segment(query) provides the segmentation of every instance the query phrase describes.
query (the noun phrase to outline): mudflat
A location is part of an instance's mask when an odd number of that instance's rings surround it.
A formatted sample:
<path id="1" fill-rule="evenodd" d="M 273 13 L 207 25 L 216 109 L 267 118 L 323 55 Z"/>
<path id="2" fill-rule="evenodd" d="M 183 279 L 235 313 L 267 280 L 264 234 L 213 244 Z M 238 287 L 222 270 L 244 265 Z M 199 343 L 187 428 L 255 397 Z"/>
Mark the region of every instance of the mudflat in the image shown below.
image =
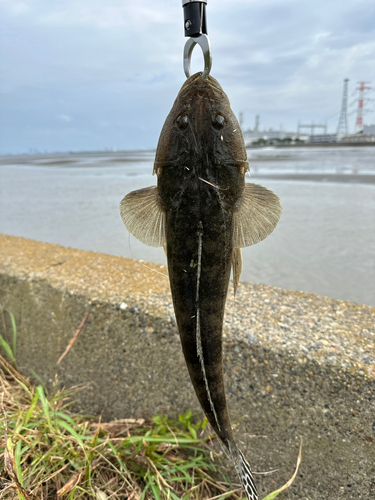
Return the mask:
<path id="1" fill-rule="evenodd" d="M 369 174 L 323 174 L 325 173 L 317 174 L 312 174 L 308 173 L 304 174 L 293 173 L 283 174 L 256 174 L 252 174 L 252 179 L 261 178 L 277 180 L 294 181 L 323 182 L 343 183 L 360 184 L 375 184 L 375 175 Z"/>

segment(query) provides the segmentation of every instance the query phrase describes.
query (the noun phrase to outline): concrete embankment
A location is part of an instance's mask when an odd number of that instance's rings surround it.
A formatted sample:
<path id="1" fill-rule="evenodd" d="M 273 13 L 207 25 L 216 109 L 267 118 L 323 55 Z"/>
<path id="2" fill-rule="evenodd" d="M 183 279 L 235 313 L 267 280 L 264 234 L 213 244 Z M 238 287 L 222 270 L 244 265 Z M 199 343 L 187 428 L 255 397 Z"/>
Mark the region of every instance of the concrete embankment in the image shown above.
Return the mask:
<path id="1" fill-rule="evenodd" d="M 375 499 L 375 309 L 363 305 L 248 283 L 241 283 L 235 299 L 229 294 L 224 331 L 224 366 L 229 409 L 233 420 L 247 415 L 236 428 L 236 434 L 256 472 L 280 469 L 273 474 L 256 476 L 261 495 L 282 484 L 293 473 L 301 436 L 303 436 L 303 460 L 297 479 L 286 495 L 279 498 L 308 499 Z M 107 255 L 71 249 L 0 234 L 0 305 L 14 313 L 17 325 L 17 360 L 19 369 L 28 376 L 33 369 L 50 387 L 56 377 L 67 386 L 83 384 L 87 387 L 79 393 L 77 407 L 86 413 L 102 413 L 104 420 L 165 412 L 172 416 L 189 408 L 199 409 L 184 362 L 174 316 L 165 267 Z M 74 343 L 61 362 L 57 364 L 87 312 L 88 316 Z M 11 329 L 4 314 L 5 322 L 0 321 L 0 333 L 10 340 Z"/>

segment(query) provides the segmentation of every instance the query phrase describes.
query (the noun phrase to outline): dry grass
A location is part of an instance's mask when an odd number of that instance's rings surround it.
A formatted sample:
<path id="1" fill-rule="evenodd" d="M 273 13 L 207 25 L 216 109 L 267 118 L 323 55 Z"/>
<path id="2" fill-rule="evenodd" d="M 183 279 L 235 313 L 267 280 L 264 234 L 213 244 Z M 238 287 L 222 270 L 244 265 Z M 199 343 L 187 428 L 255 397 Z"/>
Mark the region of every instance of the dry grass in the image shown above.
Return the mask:
<path id="1" fill-rule="evenodd" d="M 16 370 L 16 354 L 17 332 L 13 314 L 7 310 L 12 330 L 12 347 L 0 334 L 0 347 L 10 362 L 0 355 L 0 408 L 2 415 L 0 426 L 0 499 L 19 500 L 57 500 L 61 499 L 132 500 L 216 500 L 223 499 L 238 500 L 243 492 L 242 488 L 233 489 L 220 462 L 220 455 L 215 454 L 211 444 L 214 437 L 206 434 L 207 419 L 199 420 L 189 410 L 176 421 L 156 414 L 149 423 L 142 419 L 125 419 L 104 423 L 99 419 L 74 413 L 70 408 L 79 388 L 68 390 L 59 387 L 57 379 L 48 395 L 42 385 L 35 386 Z M 291 485 L 296 476 L 301 459 L 302 442 L 296 468 L 292 478 L 281 488 L 269 494 L 264 500 L 272 500 Z M 1 309 L 3 324 L 6 320 Z M 86 316 L 76 333 L 78 334 Z"/>
<path id="2" fill-rule="evenodd" d="M 217 458 L 212 462 L 213 451 L 208 443 L 210 436 L 200 437 L 206 426 L 206 420 L 196 421 L 190 411 L 180 417 L 178 422 L 156 415 L 150 423 L 143 420 L 126 419 L 102 424 L 99 419 L 87 418 L 69 411 L 74 393 L 58 388 L 57 382 L 48 397 L 41 385 L 35 387 L 0 355 L 1 408 L 3 416 L 0 426 L 0 464 L 2 489 L 0 498 L 34 500 L 93 498 L 99 500 L 114 499 L 159 500 L 230 498 L 234 500 L 240 497 L 241 490 L 231 490 L 227 481 L 219 481 L 212 476 L 217 474 Z"/>

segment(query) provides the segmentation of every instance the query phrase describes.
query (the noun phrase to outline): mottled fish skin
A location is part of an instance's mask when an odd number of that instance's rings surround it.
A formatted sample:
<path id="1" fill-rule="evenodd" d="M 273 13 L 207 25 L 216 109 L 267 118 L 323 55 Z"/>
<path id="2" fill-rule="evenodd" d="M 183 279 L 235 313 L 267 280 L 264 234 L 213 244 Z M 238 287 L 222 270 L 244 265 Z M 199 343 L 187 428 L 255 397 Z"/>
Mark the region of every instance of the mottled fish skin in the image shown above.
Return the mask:
<path id="1" fill-rule="evenodd" d="M 154 171 L 158 177 L 157 187 L 144 188 L 126 195 L 120 205 L 122 218 L 129 231 L 146 244 L 154 246 L 164 246 L 167 256 L 170 283 L 175 313 L 185 359 L 197 397 L 211 425 L 228 451 L 240 476 L 249 500 L 258 499 L 249 464 L 237 447 L 233 435 L 226 402 L 222 360 L 222 333 L 224 312 L 231 270 L 233 265 L 235 290 L 237 286 L 242 266 L 241 248 L 262 241 L 276 226 L 281 214 L 281 206 L 278 197 L 266 188 L 253 184 L 245 184 L 245 174 L 248 169 L 247 154 L 241 130 L 226 95 L 217 81 L 209 76 L 204 81 L 199 73 L 190 77 L 182 87 L 165 122 L 160 136 L 155 158 Z"/>
<path id="2" fill-rule="evenodd" d="M 218 83 L 211 77 L 203 81 L 199 74 L 190 77 L 180 92 L 162 130 L 155 158 L 155 169 L 158 176 L 158 193 L 166 213 L 166 242 L 169 277 L 177 323 L 186 362 L 196 395 L 211 425 L 235 461 L 239 463 L 239 456 L 233 435 L 226 402 L 222 358 L 222 333 L 224 312 L 230 276 L 233 250 L 233 212 L 241 198 L 245 184 L 244 174 L 248 169 L 246 148 L 238 121 L 230 108 L 229 100 Z M 252 487 L 249 491 L 251 500 L 257 498 L 255 487 L 250 473 Z"/>
<path id="3" fill-rule="evenodd" d="M 238 122 L 230 109 L 228 98 L 214 79 L 202 80 L 199 75 L 194 75 L 185 84 L 178 96 L 162 130 L 155 158 L 156 172 L 158 176 L 158 192 L 166 213 L 167 260 L 173 301 L 184 354 L 196 394 L 211 425 L 228 449 L 234 441 L 226 403 L 222 362 L 222 330 L 224 311 L 230 275 L 232 254 L 233 211 L 242 194 L 245 185 L 244 174 L 247 169 L 246 150 Z"/>

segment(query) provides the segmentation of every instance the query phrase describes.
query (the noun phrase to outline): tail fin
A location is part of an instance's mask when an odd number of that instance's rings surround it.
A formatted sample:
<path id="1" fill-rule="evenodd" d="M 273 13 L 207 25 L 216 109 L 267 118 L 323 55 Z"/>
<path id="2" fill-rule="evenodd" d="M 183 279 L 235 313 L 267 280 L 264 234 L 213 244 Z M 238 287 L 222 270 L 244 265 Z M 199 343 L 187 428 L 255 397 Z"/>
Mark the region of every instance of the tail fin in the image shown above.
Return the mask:
<path id="1" fill-rule="evenodd" d="M 248 500 L 258 500 L 258 496 L 255 484 L 253 478 L 249 463 L 248 463 L 243 454 L 239 449 L 240 460 L 239 467 L 239 472 L 242 484 L 246 492 Z"/>

